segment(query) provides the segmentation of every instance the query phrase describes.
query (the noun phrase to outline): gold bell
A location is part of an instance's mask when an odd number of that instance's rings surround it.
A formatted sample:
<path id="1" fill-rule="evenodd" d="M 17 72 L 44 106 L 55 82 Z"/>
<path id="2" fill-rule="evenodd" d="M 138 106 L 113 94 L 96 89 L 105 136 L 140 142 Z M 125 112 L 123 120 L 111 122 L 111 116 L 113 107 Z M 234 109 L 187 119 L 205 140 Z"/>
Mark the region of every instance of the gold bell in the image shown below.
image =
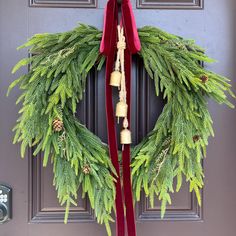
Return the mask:
<path id="1" fill-rule="evenodd" d="M 121 144 L 130 144 L 132 143 L 131 136 L 131 131 L 128 129 L 126 128 L 122 130 L 120 134 L 120 140 Z"/>
<path id="2" fill-rule="evenodd" d="M 113 71 L 111 74 L 110 81 L 110 85 L 116 87 L 120 87 L 121 79 L 121 72 L 119 71 Z"/>
<path id="3" fill-rule="evenodd" d="M 116 108 L 116 117 L 125 117 L 127 116 L 128 106 L 124 101 L 121 101 L 117 103 Z"/>

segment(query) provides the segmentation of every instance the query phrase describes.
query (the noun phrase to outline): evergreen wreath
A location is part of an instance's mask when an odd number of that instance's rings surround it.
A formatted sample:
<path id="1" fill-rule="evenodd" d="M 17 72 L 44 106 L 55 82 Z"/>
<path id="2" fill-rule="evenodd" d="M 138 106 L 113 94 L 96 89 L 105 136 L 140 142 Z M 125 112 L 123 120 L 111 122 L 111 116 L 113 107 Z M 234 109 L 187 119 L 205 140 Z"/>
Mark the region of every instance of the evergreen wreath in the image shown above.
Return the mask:
<path id="1" fill-rule="evenodd" d="M 14 143 L 21 142 L 21 156 L 24 158 L 26 147 L 34 147 L 34 156 L 43 151 L 43 165 L 47 166 L 49 158 L 53 164 L 54 182 L 58 195 L 59 202 L 66 206 L 65 223 L 67 222 L 70 204 L 76 205 L 77 192 L 80 187 L 83 195 L 88 194 L 91 206 L 94 210 L 98 223 L 105 223 L 108 235 L 112 235 L 109 224 L 112 219 L 111 214 L 114 207 L 115 195 L 115 187 L 114 183 L 116 174 L 109 157 L 107 146 L 95 135 L 79 122 L 75 115 L 78 102 L 82 101 L 88 72 L 95 66 L 100 71 L 106 59 L 99 52 L 99 47 L 102 36 L 102 32 L 94 27 L 81 24 L 73 30 L 64 33 L 48 34 L 36 34 L 29 41 L 19 48 L 30 47 L 31 57 L 22 59 L 13 69 L 13 73 L 23 66 L 30 65 L 28 73 L 22 75 L 9 86 L 9 91 L 18 84 L 22 92 L 16 103 L 22 102 L 22 107 L 19 112 L 21 114 L 14 129 L 15 133 Z M 208 97 L 220 104 L 225 104 L 233 108 L 233 104 L 228 101 L 227 94 L 235 98 L 228 79 L 205 69 L 200 62 L 211 62 L 215 61 L 205 55 L 203 49 L 195 45 L 194 41 L 185 39 L 165 32 L 155 27 L 146 26 L 138 30 L 142 48 L 139 54 L 143 59 L 145 68 L 149 75 L 154 81 L 157 97 L 160 93 L 167 102 L 153 129 L 132 151 L 132 176 L 134 196 L 136 201 L 140 201 L 140 193 L 143 188 L 153 206 L 155 194 L 162 201 L 161 208 L 161 215 L 164 216 L 167 203 L 171 204 L 170 192 L 174 192 L 173 181 L 177 179 L 176 192 L 181 188 L 183 176 L 190 184 L 190 190 L 196 193 L 199 205 L 201 204 L 201 197 L 200 190 L 203 186 L 203 178 L 202 159 L 206 154 L 206 149 L 209 135 L 213 136 L 212 119 L 207 107 Z"/>

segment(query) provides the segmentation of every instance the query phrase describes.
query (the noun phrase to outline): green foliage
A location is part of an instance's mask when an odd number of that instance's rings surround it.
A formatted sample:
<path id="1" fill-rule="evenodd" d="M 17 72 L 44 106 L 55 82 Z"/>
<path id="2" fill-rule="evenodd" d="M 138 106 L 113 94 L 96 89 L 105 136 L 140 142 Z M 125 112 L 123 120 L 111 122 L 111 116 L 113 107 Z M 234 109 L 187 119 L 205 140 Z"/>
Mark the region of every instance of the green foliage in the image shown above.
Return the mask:
<path id="1" fill-rule="evenodd" d="M 34 156 L 43 151 L 43 163 L 45 167 L 50 159 L 52 163 L 54 174 L 54 184 L 57 190 L 59 202 L 66 206 L 65 217 L 65 224 L 68 218 L 70 204 L 77 205 L 77 194 L 79 189 L 83 196 L 88 195 L 92 207 L 99 223 L 105 223 L 108 235 L 112 235 L 109 224 L 112 220 L 111 215 L 114 206 L 115 196 L 115 171 L 110 161 L 106 145 L 96 136 L 80 123 L 76 117 L 77 104 L 82 100 L 88 73 L 95 65 L 99 71 L 105 62 L 105 58 L 99 54 L 99 49 L 102 32 L 93 27 L 81 24 L 73 30 L 63 33 L 34 35 L 29 41 L 19 48 L 30 47 L 31 57 L 22 59 L 13 69 L 13 74 L 23 66 L 30 65 L 28 73 L 20 76 L 9 87 L 8 94 L 17 84 L 22 91 L 16 103 L 22 103 L 22 107 L 19 112 L 20 116 L 13 130 L 15 131 L 14 143 L 21 143 L 21 156 L 24 157 L 27 146 L 34 147 Z M 139 30 L 142 47 L 140 55 L 143 59 L 145 67 L 149 75 L 154 81 L 157 96 L 161 93 L 167 102 L 153 130 L 132 150 L 132 175 L 135 200 L 140 201 L 140 193 L 143 188 L 153 207 L 155 195 L 161 200 L 161 215 L 164 216 L 166 205 L 171 203 L 170 193 L 174 192 L 173 180 L 177 179 L 176 192 L 182 187 L 183 176 L 190 184 L 190 191 L 194 191 L 200 205 L 201 201 L 200 190 L 203 186 L 203 178 L 202 159 L 205 154 L 209 136 L 213 135 L 212 120 L 207 107 L 207 99 L 210 98 L 219 103 L 233 107 L 227 97 L 227 93 L 234 97 L 228 79 L 205 69 L 199 62 L 213 62 L 204 53 L 203 49 L 195 45 L 193 41 L 184 39 L 167 33 L 153 27 L 145 27 Z M 55 118 L 63 123 L 63 129 L 57 133 L 53 127 Z M 87 172 L 83 171 L 86 166 Z"/>
<path id="2" fill-rule="evenodd" d="M 59 151 L 58 153 L 54 152 L 53 160 L 54 164 L 54 183 L 58 192 L 58 197 L 61 204 L 66 203 L 66 209 L 65 222 L 67 222 L 68 212 L 70 204 L 71 203 L 75 204 L 77 197 L 77 193 L 80 187 L 81 188 L 83 197 L 88 194 L 91 206 L 95 210 L 95 214 L 99 223 L 104 223 L 109 225 L 109 222 L 112 221 L 110 214 L 114 205 L 115 195 L 114 179 L 111 175 L 111 170 L 115 175 L 115 171 L 110 161 L 106 146 L 101 143 L 100 139 L 89 131 L 85 126 L 81 125 L 75 117 L 70 113 L 72 112 L 65 109 L 63 115 L 63 119 L 66 132 L 58 137 L 61 142 L 55 142 L 55 145 L 60 145 L 54 149 Z M 91 169 L 89 174 L 85 174 L 83 171 L 84 166 L 89 166 Z"/>
<path id="3" fill-rule="evenodd" d="M 78 102 L 82 99 L 85 89 L 87 74 L 96 63 L 99 70 L 104 62 L 104 57 L 99 54 L 99 49 L 102 33 L 92 26 L 81 25 L 69 32 L 54 34 L 39 34 L 32 37 L 27 43 L 19 48 L 30 47 L 31 57 L 23 59 L 14 67 L 12 72 L 14 73 L 23 66 L 30 65 L 28 73 L 20 77 L 9 86 L 8 94 L 12 88 L 18 85 L 23 92 L 16 103 L 22 102 L 22 107 L 19 112 L 20 116 L 14 129 L 15 133 L 14 143 L 21 142 L 21 156 L 24 157 L 26 148 L 34 146 L 34 156 L 43 151 L 43 165 L 46 166 L 50 157 L 53 164 L 54 176 L 54 184 L 57 190 L 59 200 L 61 204 L 66 206 L 65 217 L 65 224 L 68 218 L 70 204 L 76 205 L 77 199 L 77 193 L 80 188 L 84 197 L 87 193 L 91 206 L 95 210 L 95 214 L 99 223 L 105 223 L 107 229 L 108 235 L 111 235 L 109 222 L 112 221 L 111 214 L 113 209 L 115 198 L 115 188 L 114 181 L 115 171 L 110 161 L 107 148 L 98 138 L 79 122 L 75 115 Z M 63 129 L 60 133 L 53 130 L 53 122 L 55 118 L 60 119 L 63 123 Z M 89 173 L 82 172 L 85 166 L 89 166 Z"/>
<path id="4" fill-rule="evenodd" d="M 169 34 L 153 27 L 146 26 L 139 30 L 139 34 L 142 48 L 140 54 L 143 59 L 145 67 L 150 77 L 154 82 L 157 96 L 162 92 L 163 98 L 167 101 L 162 113 L 156 123 L 155 127 L 148 135 L 134 150 L 132 154 L 132 172 L 134 195 L 136 200 L 139 201 L 141 188 L 144 189 L 145 193 L 150 199 L 151 205 L 153 205 L 155 194 L 162 201 L 161 208 L 161 215 L 164 216 L 167 203 L 171 204 L 170 192 L 174 192 L 173 182 L 175 178 L 177 179 L 176 192 L 181 188 L 183 175 L 189 183 L 190 181 L 190 191 L 195 191 L 199 204 L 201 204 L 201 199 L 200 190 L 203 186 L 202 152 L 205 155 L 209 135 L 213 135 L 212 120 L 207 107 L 207 99 L 210 98 L 221 104 L 225 104 L 231 107 L 234 107 L 227 99 L 227 93 L 234 97 L 228 79 L 205 69 L 199 62 L 214 62 L 204 54 L 204 50 L 194 44 L 193 40 L 185 40 L 177 36 Z"/>

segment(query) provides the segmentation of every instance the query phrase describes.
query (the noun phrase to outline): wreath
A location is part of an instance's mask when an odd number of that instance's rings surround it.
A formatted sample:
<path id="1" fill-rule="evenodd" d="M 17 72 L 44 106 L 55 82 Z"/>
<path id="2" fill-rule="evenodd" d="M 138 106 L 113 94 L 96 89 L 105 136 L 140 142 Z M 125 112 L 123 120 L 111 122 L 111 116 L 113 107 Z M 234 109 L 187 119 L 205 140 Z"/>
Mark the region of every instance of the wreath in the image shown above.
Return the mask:
<path id="1" fill-rule="evenodd" d="M 13 74 L 23 66 L 29 66 L 28 72 L 22 75 L 11 84 L 8 92 L 17 85 L 22 91 L 16 103 L 21 103 L 20 116 L 14 129 L 15 133 L 14 143 L 21 142 L 21 156 L 24 157 L 26 148 L 33 147 L 35 157 L 39 152 L 43 152 L 43 166 L 47 166 L 49 158 L 53 164 L 54 181 L 59 201 L 65 208 L 65 222 L 67 222 L 70 204 L 76 205 L 78 188 L 82 191 L 84 197 L 87 193 L 91 206 L 94 210 L 98 223 L 105 223 L 108 235 L 112 235 L 109 224 L 113 220 L 111 216 L 114 205 L 116 194 L 115 183 L 117 174 L 109 157 L 108 147 L 94 134 L 81 124 L 76 116 L 76 109 L 78 104 L 83 98 L 83 94 L 86 89 L 86 79 L 89 72 L 94 66 L 98 71 L 102 68 L 106 58 L 98 52 L 103 32 L 92 26 L 81 24 L 69 32 L 50 34 L 36 34 L 20 48 L 30 47 L 29 51 L 31 56 L 18 62 L 13 69 Z M 186 40 L 182 38 L 165 32 L 155 27 L 146 26 L 138 30 L 142 50 L 138 54 L 143 60 L 145 68 L 149 76 L 154 82 L 157 96 L 161 95 L 165 99 L 166 103 L 152 131 L 136 146 L 132 150 L 132 183 L 135 202 L 139 201 L 142 188 L 153 206 L 155 195 L 161 200 L 161 216 L 164 216 L 166 205 L 171 203 L 170 193 L 174 191 L 174 178 L 178 180 L 175 188 L 177 192 L 181 188 L 183 176 L 189 183 L 190 191 L 196 193 L 199 205 L 201 204 L 201 197 L 200 190 L 203 186 L 203 176 L 202 159 L 206 154 L 206 148 L 209 136 L 213 134 L 212 119 L 207 107 L 207 102 L 209 98 L 220 104 L 224 104 L 233 107 L 227 98 L 227 93 L 234 97 L 228 79 L 205 69 L 201 62 L 214 62 L 204 54 L 204 50 L 196 45 L 193 40 Z"/>

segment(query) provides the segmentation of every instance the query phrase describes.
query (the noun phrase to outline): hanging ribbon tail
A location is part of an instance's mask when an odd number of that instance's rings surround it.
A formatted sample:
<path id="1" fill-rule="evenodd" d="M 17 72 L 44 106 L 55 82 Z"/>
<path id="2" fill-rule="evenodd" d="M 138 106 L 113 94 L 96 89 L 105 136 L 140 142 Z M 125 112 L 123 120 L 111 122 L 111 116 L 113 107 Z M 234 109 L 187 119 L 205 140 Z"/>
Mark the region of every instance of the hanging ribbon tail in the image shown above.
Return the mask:
<path id="1" fill-rule="evenodd" d="M 123 204 L 121 183 L 120 176 L 120 170 L 118 158 L 118 150 L 116 138 L 115 120 L 114 118 L 112 98 L 112 88 L 109 84 L 111 74 L 113 69 L 113 65 L 115 57 L 116 47 L 117 33 L 117 29 L 116 29 L 118 21 L 118 8 L 116 0 L 109 0 L 106 7 L 105 12 L 104 24 L 103 35 L 100 47 L 100 52 L 107 56 L 106 65 L 106 80 L 105 84 L 106 98 L 106 110 L 107 128 L 108 136 L 109 152 L 111 159 L 113 165 L 116 170 L 118 176 L 115 183 L 116 189 L 116 197 L 115 201 L 116 209 L 116 236 L 125 236 L 125 227 L 124 208 Z"/>
<path id="2" fill-rule="evenodd" d="M 141 45 L 140 40 L 138 36 L 138 33 L 134 16 L 131 4 L 129 0 L 123 0 L 121 8 L 122 10 L 122 18 L 123 24 L 125 31 L 125 35 L 127 44 L 127 48 L 125 51 L 125 71 L 126 81 L 127 97 L 128 111 L 128 115 L 129 125 L 131 122 L 130 116 L 131 106 L 131 77 L 132 55 L 136 53 L 141 50 Z M 136 231 L 135 218 L 133 202 L 132 189 L 131 177 L 130 164 L 130 145 L 125 145 L 122 153 L 123 169 L 123 177 L 124 193 L 126 209 L 126 219 L 128 234 L 128 236 L 136 236 Z"/>
<path id="3" fill-rule="evenodd" d="M 122 152 L 123 170 L 123 180 L 124 194 L 126 210 L 126 222 L 127 226 L 128 236 L 136 236 L 136 231 L 135 218 L 133 202 L 132 189 L 131 179 L 130 162 L 130 145 L 124 145 L 124 148 Z M 127 97 L 128 111 L 128 115 L 127 117 L 129 121 L 129 125 L 131 123 L 130 116 L 131 104 L 130 99 L 131 95 L 131 71 L 132 55 L 127 48 L 125 51 L 125 67 L 126 83 Z"/>

